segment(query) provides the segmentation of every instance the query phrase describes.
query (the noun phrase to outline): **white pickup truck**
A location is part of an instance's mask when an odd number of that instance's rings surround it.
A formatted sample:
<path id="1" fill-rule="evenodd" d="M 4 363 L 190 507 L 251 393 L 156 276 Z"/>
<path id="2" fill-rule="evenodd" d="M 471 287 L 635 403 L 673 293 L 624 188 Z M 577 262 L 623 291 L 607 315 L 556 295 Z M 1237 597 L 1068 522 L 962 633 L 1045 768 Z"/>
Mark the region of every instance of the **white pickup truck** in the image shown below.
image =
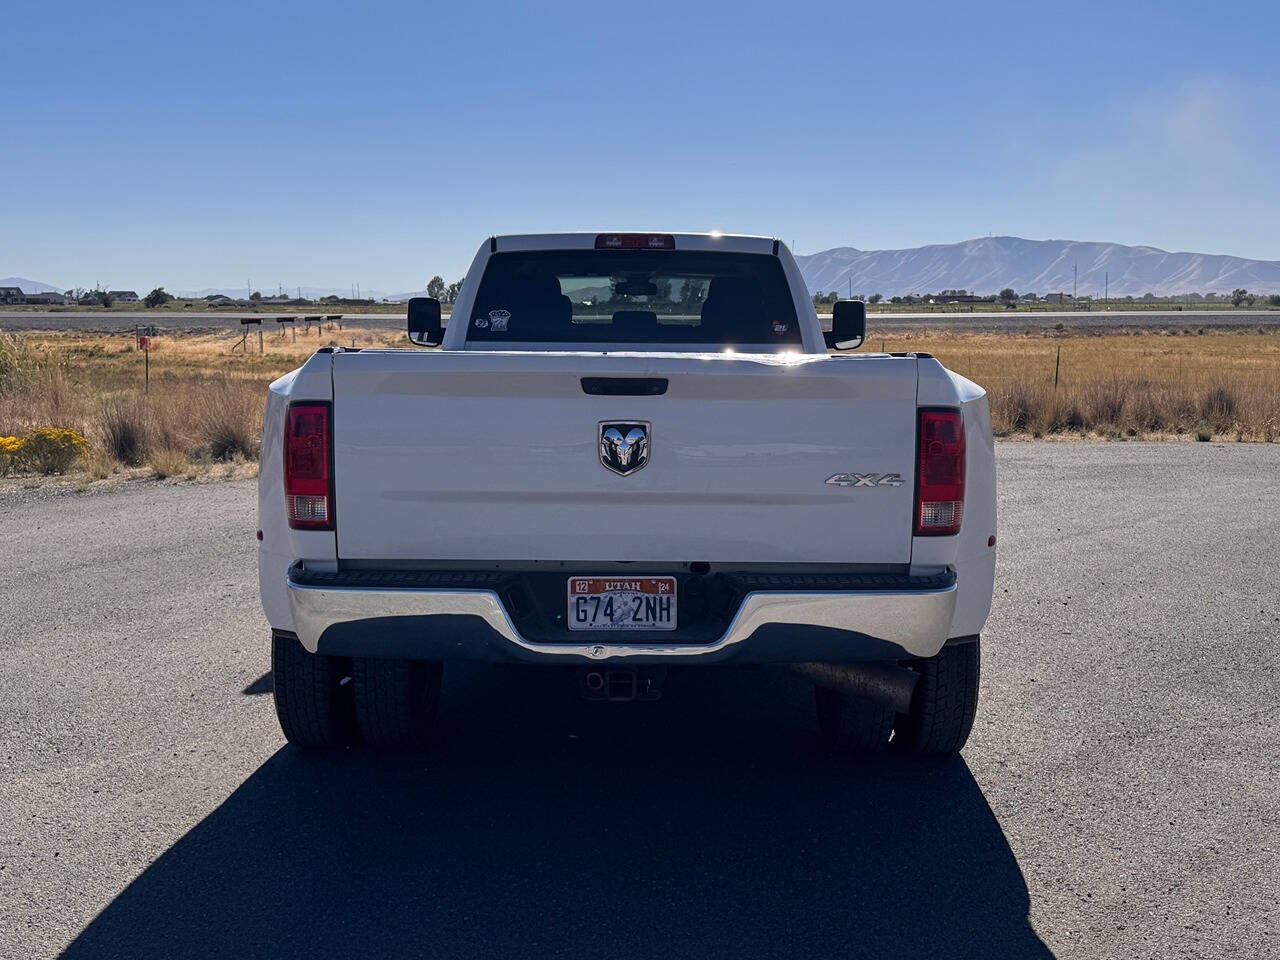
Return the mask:
<path id="1" fill-rule="evenodd" d="M 323 350 L 269 386 L 260 472 L 260 592 L 272 633 L 275 704 L 285 737 L 298 746 L 420 746 L 428 737 L 446 661 L 465 659 L 563 665 L 576 670 L 582 695 L 607 701 L 656 699 L 668 669 L 719 664 L 784 664 L 814 682 L 819 735 L 834 750 L 948 754 L 960 750 L 969 735 L 978 699 L 979 641 L 993 591 L 996 532 L 994 451 L 985 391 L 923 353 L 850 354 L 865 337 L 865 305 L 840 301 L 825 334 L 791 252 L 777 240 L 745 236 L 635 233 L 497 236 L 479 248 L 444 330 L 438 301 L 422 298 L 409 303 L 409 339 L 431 350 Z"/>

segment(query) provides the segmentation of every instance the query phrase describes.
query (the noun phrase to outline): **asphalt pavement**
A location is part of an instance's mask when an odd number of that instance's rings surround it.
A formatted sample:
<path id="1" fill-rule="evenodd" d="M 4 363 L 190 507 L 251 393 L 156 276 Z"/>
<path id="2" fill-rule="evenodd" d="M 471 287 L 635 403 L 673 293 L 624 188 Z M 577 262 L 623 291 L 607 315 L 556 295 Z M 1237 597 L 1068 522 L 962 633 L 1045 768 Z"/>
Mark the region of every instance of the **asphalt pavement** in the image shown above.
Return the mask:
<path id="1" fill-rule="evenodd" d="M 1280 950 L 1280 562 L 1280 445 L 999 443 L 1001 513 L 997 596 L 984 638 L 982 706 L 964 756 L 946 762 L 828 757 L 816 744 L 809 687 L 772 668 L 689 671 L 672 677 L 661 703 L 586 704 L 560 670 L 450 666 L 435 748 L 424 756 L 304 755 L 284 745 L 271 708 L 267 628 L 257 604 L 252 482 L 136 482 L 103 494 L 0 480 L 0 758 L 0 958 L 346 957 L 1124 957 L 1268 957 Z"/>

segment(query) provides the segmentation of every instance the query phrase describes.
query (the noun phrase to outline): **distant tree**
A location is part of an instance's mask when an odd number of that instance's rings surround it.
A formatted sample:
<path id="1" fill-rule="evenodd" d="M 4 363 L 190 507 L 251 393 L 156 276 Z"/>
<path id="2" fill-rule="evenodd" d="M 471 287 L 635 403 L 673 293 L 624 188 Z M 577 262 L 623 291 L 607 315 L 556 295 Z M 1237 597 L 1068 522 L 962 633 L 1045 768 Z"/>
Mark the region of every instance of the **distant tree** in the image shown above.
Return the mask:
<path id="1" fill-rule="evenodd" d="M 106 290 L 96 292 L 100 304 L 105 308 L 110 308 L 114 303 L 114 297 Z"/>
<path id="2" fill-rule="evenodd" d="M 262 294 L 258 291 L 253 291 L 250 295 L 249 299 L 252 301 L 258 301 L 262 299 Z"/>
<path id="3" fill-rule="evenodd" d="M 1274 294 L 1269 296 L 1267 301 L 1270 306 L 1276 307 L 1280 307 L 1280 294 Z"/>
<path id="4" fill-rule="evenodd" d="M 427 283 L 426 290 L 429 297 L 436 299 L 442 298 L 446 288 L 445 282 L 441 276 L 436 275 Z"/>
<path id="5" fill-rule="evenodd" d="M 878 304 L 884 299 L 881 293 L 876 293 L 871 295 L 867 299 L 868 304 Z"/>
<path id="6" fill-rule="evenodd" d="M 1249 295 L 1247 290 L 1243 288 L 1235 288 L 1232 293 L 1231 298 L 1233 306 L 1239 307 L 1249 299 Z"/>
<path id="7" fill-rule="evenodd" d="M 895 295 L 890 297 L 890 304 L 899 304 L 903 303 L 903 297 L 899 295 Z"/>
<path id="8" fill-rule="evenodd" d="M 444 299 L 451 303 L 456 302 L 462 283 L 461 279 L 449 284 L 446 289 Z"/>
<path id="9" fill-rule="evenodd" d="M 171 294 L 167 293 L 163 287 L 156 287 L 144 297 L 144 303 L 147 308 L 154 308 L 172 301 L 175 299 Z"/>
<path id="10" fill-rule="evenodd" d="M 1010 287 L 1006 287 L 1001 290 L 998 295 L 998 299 L 1008 308 L 1012 308 L 1016 306 L 1018 297 L 1016 291 Z"/>

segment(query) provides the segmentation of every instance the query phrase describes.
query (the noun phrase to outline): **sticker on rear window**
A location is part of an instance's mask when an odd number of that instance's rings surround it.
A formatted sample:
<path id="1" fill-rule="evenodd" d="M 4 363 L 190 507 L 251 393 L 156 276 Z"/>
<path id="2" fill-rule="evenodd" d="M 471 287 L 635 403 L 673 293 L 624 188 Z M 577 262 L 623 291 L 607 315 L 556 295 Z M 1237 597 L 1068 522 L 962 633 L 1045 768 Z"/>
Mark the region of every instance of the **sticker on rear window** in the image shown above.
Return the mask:
<path id="1" fill-rule="evenodd" d="M 508 310 L 497 309 L 489 312 L 489 322 L 493 331 L 498 332 L 506 332 L 511 315 Z"/>
<path id="2" fill-rule="evenodd" d="M 481 317 L 474 320 L 474 326 L 478 329 L 487 329 L 490 321 L 486 318 Z"/>
<path id="3" fill-rule="evenodd" d="M 789 324 L 775 322 L 772 328 L 774 334 L 780 336 L 786 334 L 789 328 Z"/>

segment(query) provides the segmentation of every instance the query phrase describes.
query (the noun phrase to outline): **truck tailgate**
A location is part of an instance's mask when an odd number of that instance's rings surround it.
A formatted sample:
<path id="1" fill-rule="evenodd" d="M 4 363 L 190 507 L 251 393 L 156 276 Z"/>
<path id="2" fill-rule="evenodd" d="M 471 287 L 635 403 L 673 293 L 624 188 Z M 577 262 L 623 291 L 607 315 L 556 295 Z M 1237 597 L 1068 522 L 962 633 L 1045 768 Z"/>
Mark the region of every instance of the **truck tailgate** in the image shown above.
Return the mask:
<path id="1" fill-rule="evenodd" d="M 627 354 L 365 351 L 333 354 L 335 515 L 339 559 L 379 561 L 608 561 L 748 563 L 909 563 L 911 551 L 917 372 L 915 357 L 864 356 Z M 648 461 L 625 477 L 604 467 L 600 451 L 600 423 L 648 423 Z M 666 393 L 645 396 L 587 395 L 582 377 L 666 379 Z M 835 474 L 900 474 L 902 485 L 842 486 L 824 482 Z"/>

